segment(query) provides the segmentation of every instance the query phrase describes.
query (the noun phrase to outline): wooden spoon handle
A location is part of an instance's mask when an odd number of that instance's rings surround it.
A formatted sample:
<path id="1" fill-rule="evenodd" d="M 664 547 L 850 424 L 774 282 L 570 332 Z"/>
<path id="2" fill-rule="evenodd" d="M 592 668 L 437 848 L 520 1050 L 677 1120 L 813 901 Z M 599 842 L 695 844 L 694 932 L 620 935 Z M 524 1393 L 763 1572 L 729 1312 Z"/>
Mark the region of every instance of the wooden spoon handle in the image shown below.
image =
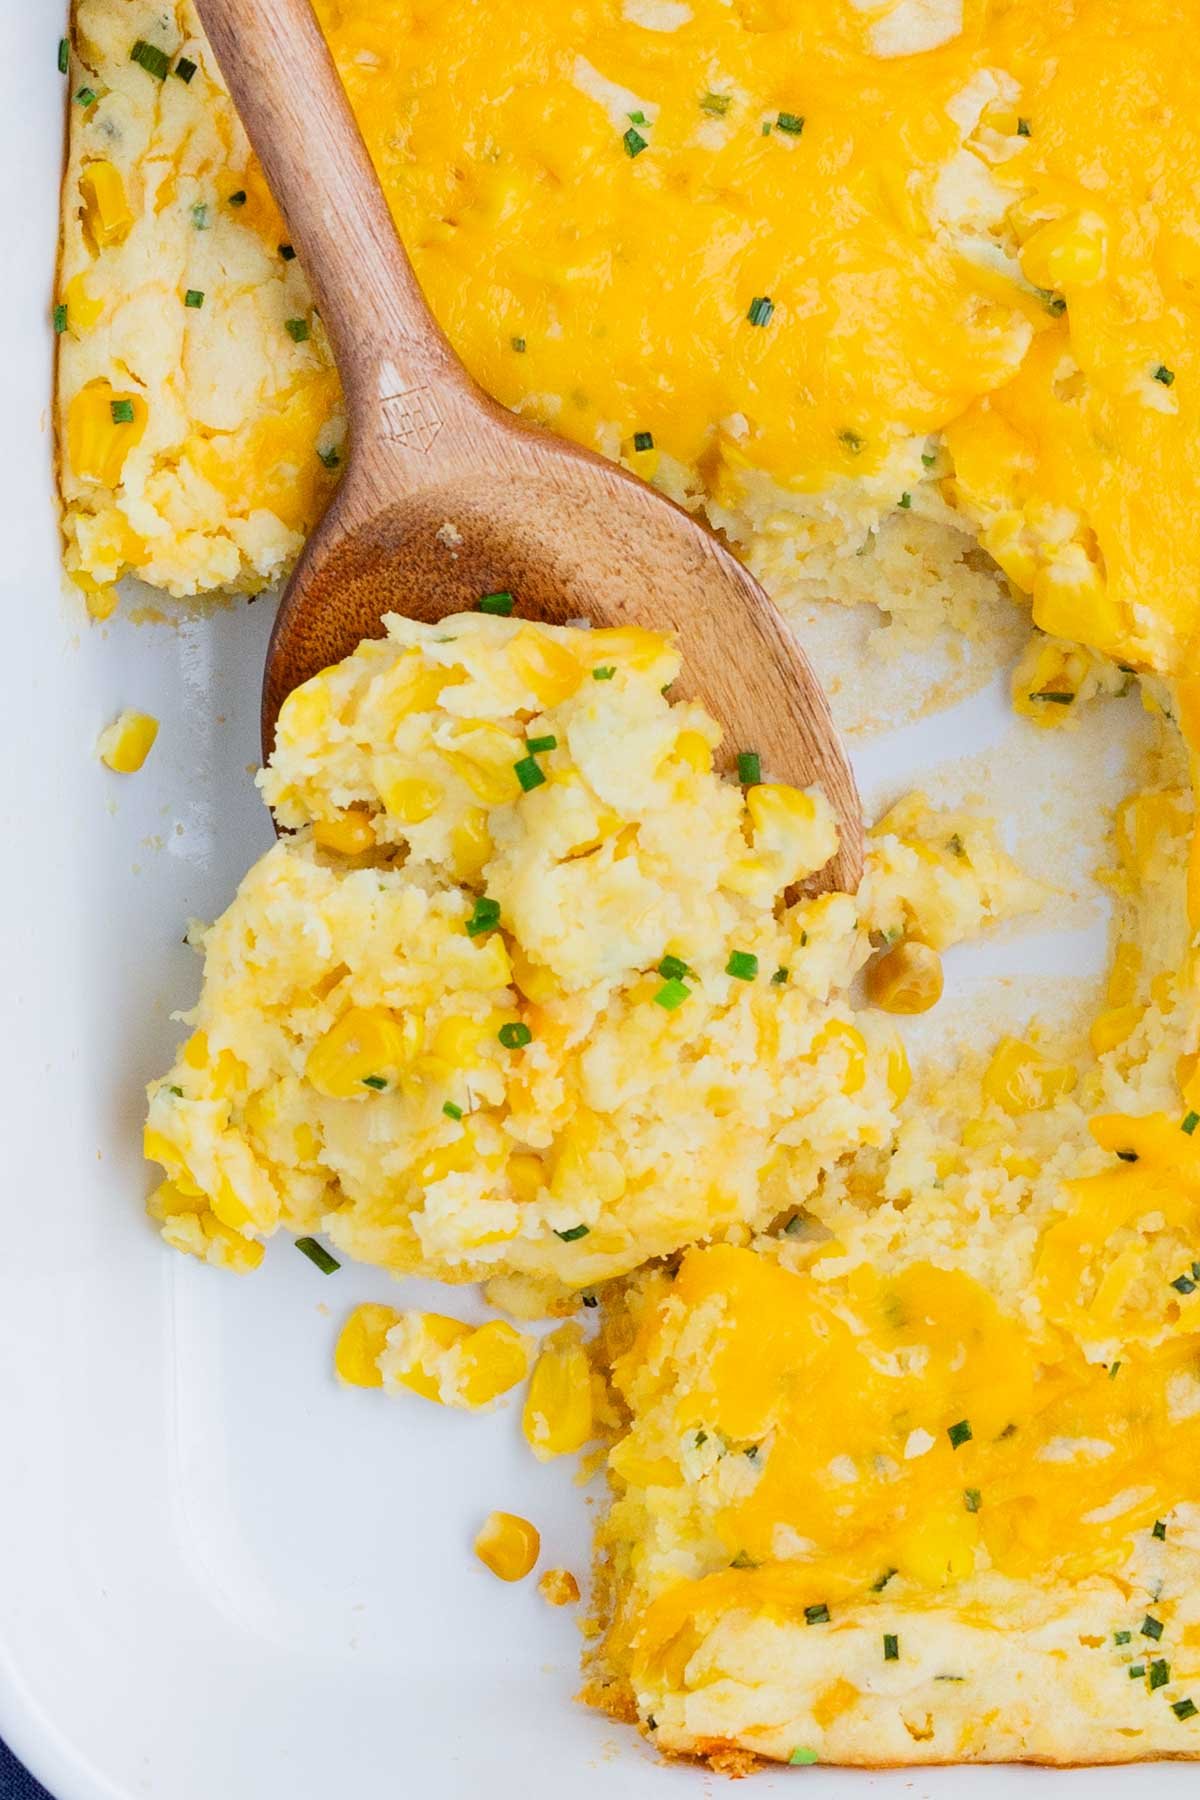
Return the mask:
<path id="1" fill-rule="evenodd" d="M 478 392 L 458 361 L 429 310 L 402 245 L 331 56 L 308 0 L 196 0 L 197 10 L 243 124 L 283 213 L 329 334 L 351 414 L 353 436 L 359 445 L 374 425 L 393 438 L 381 416 L 381 402 L 427 389 L 432 417 L 444 412 L 433 390 L 452 390 L 458 409 Z"/>

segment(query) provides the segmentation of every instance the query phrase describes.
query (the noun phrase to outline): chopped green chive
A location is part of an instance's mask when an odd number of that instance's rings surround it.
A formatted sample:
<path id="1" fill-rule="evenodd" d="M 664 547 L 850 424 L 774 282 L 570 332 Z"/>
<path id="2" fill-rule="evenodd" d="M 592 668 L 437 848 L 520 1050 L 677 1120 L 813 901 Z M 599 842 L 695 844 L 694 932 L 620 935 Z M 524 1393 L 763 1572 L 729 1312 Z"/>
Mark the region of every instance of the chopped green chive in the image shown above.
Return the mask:
<path id="1" fill-rule="evenodd" d="M 964 1419 L 949 1427 L 947 1434 L 952 1447 L 956 1449 L 972 1438 L 972 1432 L 969 1422 Z"/>
<path id="2" fill-rule="evenodd" d="M 320 461 L 328 470 L 339 466 L 341 459 L 339 451 L 335 446 L 324 449 L 318 449 L 317 453 Z"/>
<path id="3" fill-rule="evenodd" d="M 475 937 L 491 931 L 499 925 L 501 913 L 500 903 L 494 899 L 486 896 L 479 896 L 475 901 L 473 910 L 465 925 L 468 936 Z"/>
<path id="4" fill-rule="evenodd" d="M 1188 1135 L 1192 1135 L 1200 1123 L 1200 1114 L 1195 1111 L 1189 1111 L 1181 1122 L 1181 1130 Z"/>
<path id="5" fill-rule="evenodd" d="M 649 431 L 639 431 L 634 434 L 633 445 L 635 452 L 645 452 L 654 448 L 654 441 L 653 434 Z"/>
<path id="6" fill-rule="evenodd" d="M 1040 290 L 1045 308 L 1052 316 L 1058 317 L 1063 315 L 1066 311 L 1067 303 L 1064 296 L 1049 290 Z"/>
<path id="7" fill-rule="evenodd" d="M 824 1603 L 819 1603 L 814 1605 L 806 1606 L 804 1610 L 806 1624 L 813 1625 L 829 1622 L 830 1617 L 828 1605 Z"/>
<path id="8" fill-rule="evenodd" d="M 657 967 L 657 972 L 666 979 L 681 980 L 687 977 L 690 972 L 687 964 L 681 959 L 673 955 L 666 955 Z"/>
<path id="9" fill-rule="evenodd" d="M 761 135 L 766 136 L 771 135 L 771 125 L 769 121 L 763 121 L 761 129 Z"/>
<path id="10" fill-rule="evenodd" d="M 882 1591 L 897 1572 L 896 1568 L 889 1568 L 872 1584 L 871 1591 L 877 1593 Z"/>
<path id="11" fill-rule="evenodd" d="M 654 1002 L 668 1012 L 676 1010 L 690 996 L 691 990 L 678 977 L 672 977 L 666 981 L 654 996 Z"/>
<path id="12" fill-rule="evenodd" d="M 65 74 L 69 65 L 69 44 L 67 38 L 63 37 L 58 41 L 57 60 L 57 65 L 59 72 Z"/>
<path id="13" fill-rule="evenodd" d="M 597 681 L 608 681 L 614 678 L 617 668 L 613 665 L 603 665 L 592 668 L 592 678 Z"/>
<path id="14" fill-rule="evenodd" d="M 699 103 L 702 110 L 713 117 L 724 117 L 731 103 L 731 96 L 708 91 L 704 94 Z"/>
<path id="15" fill-rule="evenodd" d="M 1122 1630 L 1114 1633 L 1114 1644 L 1120 1646 L 1129 1644 L 1132 1640 L 1132 1633 L 1127 1630 Z"/>
<path id="16" fill-rule="evenodd" d="M 741 980 L 750 981 L 755 979 L 758 973 L 758 958 L 756 954 L 735 950 L 730 953 L 725 972 L 732 977 Z"/>
<path id="17" fill-rule="evenodd" d="M 91 107 L 97 100 L 97 93 L 88 86 L 82 86 L 74 95 L 75 102 L 85 110 Z"/>
<path id="18" fill-rule="evenodd" d="M 457 1122 L 463 1118 L 463 1109 L 453 1102 L 448 1100 L 444 1102 L 442 1110 L 444 1115 Z"/>
<path id="19" fill-rule="evenodd" d="M 184 307 L 191 309 L 198 309 L 203 306 L 205 297 L 204 291 L 189 289 L 184 293 Z"/>
<path id="20" fill-rule="evenodd" d="M 284 261 L 289 261 L 294 260 L 296 256 L 296 252 L 293 246 L 289 243 L 281 243 L 278 247 L 279 254 Z"/>
<path id="21" fill-rule="evenodd" d="M 56 334 L 61 334 L 67 329 L 68 321 L 68 306 L 64 303 L 57 303 L 53 309 L 53 327 Z"/>
<path id="22" fill-rule="evenodd" d="M 632 159 L 636 157 L 647 148 L 647 141 L 632 124 L 623 135 L 622 141 L 627 155 Z"/>
<path id="23" fill-rule="evenodd" d="M 149 43 L 142 39 L 137 39 L 131 49 L 130 60 L 138 64 L 154 77 L 161 81 L 165 79 L 170 69 L 170 56 L 160 48 Z"/>
<path id="24" fill-rule="evenodd" d="M 522 354 L 526 352 L 527 346 L 526 339 L 521 336 L 513 336 L 510 340 L 510 344 L 512 349 L 515 353 Z"/>
<path id="25" fill-rule="evenodd" d="M 792 1750 L 788 1760 L 790 1766 L 815 1766 L 819 1761 L 818 1752 L 806 1747 L 798 1746 Z"/>
<path id="26" fill-rule="evenodd" d="M 599 1305 L 598 1297 L 595 1293 L 589 1292 L 585 1292 L 580 1295 L 583 1306 L 590 1309 L 595 1308 Z"/>
<path id="27" fill-rule="evenodd" d="M 590 1228 L 585 1224 L 580 1224 L 563 1231 L 555 1230 L 555 1235 L 565 1242 L 575 1241 L 589 1234 Z"/>
<path id="28" fill-rule="evenodd" d="M 198 230 L 208 229 L 208 208 L 207 203 L 199 202 L 192 205 L 191 212 L 193 227 Z"/>
<path id="29" fill-rule="evenodd" d="M 1196 1289 L 1196 1283 L 1188 1274 L 1183 1274 L 1170 1282 L 1171 1287 L 1182 1295 L 1188 1295 L 1194 1293 Z"/>
<path id="30" fill-rule="evenodd" d="M 1168 1684 L 1170 1677 L 1170 1671 L 1169 1664 L 1163 1659 L 1156 1659 L 1150 1663 L 1148 1672 L 1149 1678 L 1148 1684 L 1151 1691 Z"/>
<path id="31" fill-rule="evenodd" d="M 1138 1161 L 1138 1153 L 1130 1150 L 1118 1150 L 1116 1153 L 1119 1159 L 1128 1163 L 1133 1163 Z"/>
<path id="32" fill-rule="evenodd" d="M 634 125 L 643 125 L 647 122 L 645 113 L 641 110 L 636 110 L 628 113 L 628 117 Z"/>
<path id="33" fill-rule="evenodd" d="M 1017 123 L 1017 135 L 1027 138 L 1031 136 L 1031 132 L 1030 121 L 1024 117 L 1019 117 Z"/>
<path id="34" fill-rule="evenodd" d="M 762 782 L 760 754 L 753 751 L 743 751 L 738 754 L 737 760 L 738 780 L 744 786 L 757 785 Z"/>
<path id="35" fill-rule="evenodd" d="M 362 1078 L 362 1084 L 376 1091 L 384 1091 L 388 1085 L 387 1078 L 380 1076 L 372 1075 Z"/>
<path id="36" fill-rule="evenodd" d="M 134 409 L 132 401 L 128 399 L 110 401 L 110 411 L 113 424 L 125 424 L 132 423 L 134 419 Z"/>
<path id="37" fill-rule="evenodd" d="M 777 116 L 775 124 L 780 131 L 790 135 L 798 135 L 802 133 L 805 121 L 803 117 L 789 112 L 780 112 Z"/>
<path id="38" fill-rule="evenodd" d="M 512 614 L 515 602 L 513 594 L 508 591 L 497 591 L 483 594 L 477 604 L 477 610 L 489 614 L 500 616 L 508 616 Z"/>
<path id="39" fill-rule="evenodd" d="M 1110 1365 L 1108 1373 L 1110 1381 L 1115 1378 L 1121 1366 L 1121 1361 L 1118 1359 Z"/>
<path id="40" fill-rule="evenodd" d="M 231 206 L 240 207 L 246 204 L 247 198 L 246 190 L 238 190 L 228 196 L 228 202 Z"/>
<path id="41" fill-rule="evenodd" d="M 1179 1720 L 1186 1720 L 1196 1715 L 1198 1709 L 1194 1701 L 1189 1698 L 1185 1698 L 1172 1704 L 1172 1710 Z"/>
<path id="42" fill-rule="evenodd" d="M 775 309 L 773 301 L 767 296 L 756 296 L 752 300 L 746 316 L 751 325 L 757 327 L 765 327 L 771 318 Z"/>
<path id="43" fill-rule="evenodd" d="M 859 433 L 852 429 L 846 429 L 838 433 L 838 440 L 851 455 L 858 455 L 864 447 L 865 441 Z"/>
<path id="44" fill-rule="evenodd" d="M 922 465 L 927 469 L 932 468 L 937 460 L 936 453 L 926 452 L 921 455 Z"/>
<path id="45" fill-rule="evenodd" d="M 175 1085 L 168 1085 L 167 1091 L 177 1098 L 184 1098 L 183 1088 Z"/>
<path id="46" fill-rule="evenodd" d="M 731 1561 L 730 1568 L 740 1570 L 746 1570 L 753 1569 L 759 1566 L 753 1558 L 744 1550 L 740 1550 Z"/>
<path id="47" fill-rule="evenodd" d="M 1129 1679 L 1140 1679 L 1144 1677 L 1145 1673 L 1145 1664 L 1138 1663 L 1129 1666 L 1127 1672 Z"/>
<path id="48" fill-rule="evenodd" d="M 197 70 L 197 64 L 189 58 L 181 56 L 176 63 L 173 73 L 186 84 L 190 84 Z"/>
<path id="49" fill-rule="evenodd" d="M 964 1504 L 967 1511 L 971 1513 L 977 1513 L 981 1507 L 981 1491 L 976 1488 L 969 1488 L 964 1490 Z"/>
<path id="50" fill-rule="evenodd" d="M 285 321 L 285 329 L 294 342 L 301 343 L 308 340 L 310 336 L 310 327 L 307 319 L 297 318 L 292 318 Z"/>
<path id="51" fill-rule="evenodd" d="M 341 1266 L 339 1262 L 325 1250 L 323 1246 L 309 1235 L 295 1239 L 295 1247 L 311 1261 L 323 1274 L 330 1274 L 338 1270 Z"/>
<path id="52" fill-rule="evenodd" d="M 526 1047 L 532 1040 L 533 1033 L 528 1026 L 521 1021 L 507 1023 L 502 1026 L 497 1035 L 502 1046 L 508 1049 L 520 1049 Z"/>
<path id="53" fill-rule="evenodd" d="M 529 792 L 544 784 L 547 778 L 532 754 L 516 762 L 513 767 L 523 791 Z"/>
<path id="54" fill-rule="evenodd" d="M 779 966 L 771 977 L 771 985 L 786 985 L 789 978 L 790 972 L 787 967 Z"/>
<path id="55" fill-rule="evenodd" d="M 885 1661 L 899 1660 L 899 1643 L 898 1636 L 893 1634 L 884 1634 L 883 1641 L 883 1653 Z"/>
<path id="56" fill-rule="evenodd" d="M 527 749 L 532 754 L 539 754 L 554 750 L 557 746 L 557 738 L 551 735 L 527 739 Z"/>
<path id="57" fill-rule="evenodd" d="M 1175 380 L 1174 372 L 1164 364 L 1159 364 L 1153 372 L 1153 380 L 1169 388 Z"/>
<path id="58" fill-rule="evenodd" d="M 1164 1628 L 1162 1623 L 1150 1614 L 1145 1617 L 1140 1634 L 1154 1641 L 1158 1641 L 1162 1637 Z"/>
<path id="59" fill-rule="evenodd" d="M 912 497 L 910 491 L 904 491 L 901 495 L 898 504 L 899 508 L 905 510 L 911 509 Z"/>
<path id="60" fill-rule="evenodd" d="M 1032 701 L 1063 705 L 1069 705 L 1073 703 L 1076 697 L 1074 693 L 1057 690 L 1039 690 L 1029 694 L 1028 698 Z"/>

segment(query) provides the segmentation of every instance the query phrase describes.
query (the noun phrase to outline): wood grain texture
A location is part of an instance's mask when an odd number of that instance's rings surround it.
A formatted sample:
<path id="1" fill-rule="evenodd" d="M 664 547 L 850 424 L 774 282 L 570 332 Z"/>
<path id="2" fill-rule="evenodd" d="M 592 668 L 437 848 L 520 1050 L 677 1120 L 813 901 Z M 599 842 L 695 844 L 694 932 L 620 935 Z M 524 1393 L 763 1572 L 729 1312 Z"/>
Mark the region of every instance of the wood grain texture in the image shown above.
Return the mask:
<path id="1" fill-rule="evenodd" d="M 263 695 L 263 755 L 270 753 L 279 706 L 293 687 L 382 631 L 381 618 L 390 610 L 429 622 L 472 606 L 485 591 L 511 590 L 522 615 L 554 623 L 585 617 L 597 626 L 633 623 L 675 631 L 685 660 L 677 692 L 700 699 L 724 727 L 726 765 L 743 749 L 759 752 L 765 778 L 821 787 L 838 815 L 842 847 L 812 887 L 854 890 L 863 868 L 861 808 L 849 765 L 810 663 L 759 585 L 715 535 L 622 468 L 515 418 L 485 395 L 458 361 L 424 302 L 308 0 L 197 0 L 197 10 L 312 286 L 331 341 L 348 403 L 350 447 L 345 474 L 283 597 L 269 648 Z"/>

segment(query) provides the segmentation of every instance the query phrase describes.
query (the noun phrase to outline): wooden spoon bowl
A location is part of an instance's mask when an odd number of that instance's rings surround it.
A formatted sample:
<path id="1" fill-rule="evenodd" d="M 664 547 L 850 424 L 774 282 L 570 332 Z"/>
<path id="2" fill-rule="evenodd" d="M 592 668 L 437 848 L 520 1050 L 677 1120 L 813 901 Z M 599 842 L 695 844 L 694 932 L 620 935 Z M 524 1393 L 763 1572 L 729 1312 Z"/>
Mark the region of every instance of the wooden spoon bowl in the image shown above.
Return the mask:
<path id="1" fill-rule="evenodd" d="M 280 204 L 332 341 L 348 405 L 350 450 L 346 472 L 321 523 L 311 535 L 282 600 L 268 652 L 263 694 L 263 751 L 269 755 L 280 705 L 293 688 L 382 630 L 382 616 L 393 611 L 430 623 L 475 606 L 486 592 L 510 591 L 518 614 L 555 625 L 585 618 L 597 626 L 636 624 L 675 632 L 685 660 L 677 692 L 700 699 L 723 726 L 725 767 L 744 749 L 758 752 L 765 778 L 821 787 L 838 816 L 841 849 L 811 885 L 852 891 L 863 868 L 861 810 L 851 770 L 810 664 L 757 582 L 713 533 L 621 467 L 516 418 L 484 394 L 456 358 L 424 302 L 308 0 L 197 0 L 197 8 L 243 123 Z"/>

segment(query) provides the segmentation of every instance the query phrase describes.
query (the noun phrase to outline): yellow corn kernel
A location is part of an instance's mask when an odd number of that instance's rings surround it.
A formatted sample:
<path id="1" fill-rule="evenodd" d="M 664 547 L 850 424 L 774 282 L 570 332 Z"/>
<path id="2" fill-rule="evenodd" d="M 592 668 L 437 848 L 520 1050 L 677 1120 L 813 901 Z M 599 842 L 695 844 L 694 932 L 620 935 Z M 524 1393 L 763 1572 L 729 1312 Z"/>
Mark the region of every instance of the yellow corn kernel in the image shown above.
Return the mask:
<path id="1" fill-rule="evenodd" d="M 1116 1048 L 1128 1038 L 1144 1016 L 1145 1008 L 1135 1002 L 1124 1006 L 1106 1009 L 1092 1021 L 1089 1031 L 1091 1047 L 1097 1055 L 1102 1055 Z"/>
<path id="2" fill-rule="evenodd" d="M 866 992 L 871 1003 L 892 1014 L 913 1015 L 927 1012 L 942 996 L 944 981 L 941 959 L 936 951 L 916 940 L 903 940 L 870 962 L 865 975 Z"/>
<path id="3" fill-rule="evenodd" d="M 1126 1006 L 1134 999 L 1141 967 L 1141 953 L 1138 945 L 1130 940 L 1123 940 L 1116 945 L 1106 991 L 1106 999 L 1109 1006 L 1115 1008 Z"/>
<path id="4" fill-rule="evenodd" d="M 541 1158 L 535 1154 L 518 1152 L 510 1156 L 506 1168 L 510 1186 L 516 1200 L 525 1203 L 534 1200 L 545 1182 L 545 1169 Z"/>
<path id="5" fill-rule="evenodd" d="M 427 1187 L 453 1173 L 465 1173 L 473 1167 L 478 1159 L 478 1153 L 470 1130 L 465 1127 L 453 1140 L 430 1151 L 415 1166 L 416 1179 L 423 1187 Z"/>
<path id="6" fill-rule="evenodd" d="M 207 1210 L 207 1197 L 198 1191 L 185 1192 L 177 1183 L 168 1179 L 159 1184 L 146 1199 L 146 1211 L 150 1217 L 161 1223 L 172 1217 L 184 1214 L 201 1214 Z"/>
<path id="7" fill-rule="evenodd" d="M 574 1208 L 582 1208 L 590 1202 L 606 1206 L 625 1192 L 626 1178 L 618 1158 L 602 1144 L 603 1129 L 599 1117 L 588 1108 L 579 1107 L 556 1138 L 554 1161 L 549 1186 L 555 1198 Z M 645 993 L 647 999 L 662 984 L 658 977 L 647 978 Z M 631 1002 L 635 1005 L 639 1002 L 631 995 Z"/>
<path id="8" fill-rule="evenodd" d="M 114 389 L 108 381 L 96 381 L 80 389 L 70 401 L 67 417 L 67 457 L 73 472 L 81 480 L 93 481 L 108 488 L 116 488 L 120 483 L 125 460 L 142 438 L 149 417 L 146 403 L 139 394 Z M 131 410 L 132 418 L 122 416 Z"/>
<path id="9" fill-rule="evenodd" d="M 405 1340 L 400 1353 L 389 1359 L 388 1377 L 436 1404 L 442 1402 L 440 1356 L 470 1335 L 470 1326 L 450 1316 L 430 1313 L 401 1314 L 396 1327 L 402 1328 Z"/>
<path id="10" fill-rule="evenodd" d="M 125 709 L 116 720 L 102 731 L 97 741 L 97 753 L 104 764 L 113 771 L 125 774 L 136 772 L 141 769 L 157 737 L 158 721 L 150 715 Z"/>
<path id="11" fill-rule="evenodd" d="M 454 874 L 459 882 L 471 883 L 478 880 L 493 851 L 493 845 L 485 811 L 478 807 L 468 807 L 452 830 L 450 836 L 450 850 Z"/>
<path id="12" fill-rule="evenodd" d="M 648 671 L 670 651 L 670 644 L 666 634 L 634 626 L 595 629 L 584 636 L 584 647 L 587 651 L 589 667 L 613 663 L 624 664 L 636 671 Z"/>
<path id="13" fill-rule="evenodd" d="M 697 773 L 701 774 L 709 772 L 713 765 L 713 756 L 711 747 L 707 740 L 699 731 L 687 730 L 680 733 L 675 744 L 673 754 Z"/>
<path id="14" fill-rule="evenodd" d="M 507 1582 L 516 1582 L 527 1576 L 535 1566 L 540 1552 L 540 1537 L 535 1527 L 524 1518 L 506 1512 L 492 1511 L 474 1541 L 475 1554 L 493 1574 Z"/>
<path id="15" fill-rule="evenodd" d="M 514 765 L 525 755 L 524 743 L 498 725 L 484 720 L 463 720 L 450 728 L 454 747 L 446 752 L 451 765 L 479 800 L 489 807 L 510 804 L 519 796 L 521 789 Z"/>
<path id="16" fill-rule="evenodd" d="M 82 332 L 89 330 L 98 322 L 104 311 L 104 301 L 91 298 L 86 286 L 85 275 L 82 271 L 76 275 L 65 285 L 64 300 L 67 306 L 68 327 L 76 337 Z"/>
<path id="17" fill-rule="evenodd" d="M 1084 648 L 1038 633 L 1031 640 L 1012 675 L 1011 694 L 1014 710 L 1042 729 L 1054 729 L 1072 721 L 1076 701 L 1094 660 Z"/>
<path id="18" fill-rule="evenodd" d="M 1023 272 L 1032 284 L 1043 289 L 1057 290 L 1074 285 L 1091 285 L 1103 276 L 1106 257 L 1106 235 L 1104 221 L 1093 212 L 1070 214 L 1039 226 L 1021 247 L 1019 258 Z"/>
<path id="19" fill-rule="evenodd" d="M 783 784 L 764 784 L 751 786 L 746 793 L 746 808 L 751 820 L 756 840 L 760 834 L 770 835 L 789 828 L 811 825 L 816 815 L 816 805 L 812 796 L 805 791 Z"/>
<path id="20" fill-rule="evenodd" d="M 361 809 L 350 808 L 329 819 L 316 820 L 313 825 L 313 840 L 321 850 L 348 857 L 355 857 L 371 849 L 376 841 L 371 816 Z"/>
<path id="21" fill-rule="evenodd" d="M 474 955 L 460 966 L 459 983 L 462 989 L 481 992 L 510 985 L 512 971 L 511 960 L 503 939 L 499 932 L 492 932 L 488 937 L 474 939 Z M 496 1030 L 503 1021 L 497 1019 Z"/>
<path id="22" fill-rule="evenodd" d="M 204 1259 L 213 1265 L 240 1274 L 249 1273 L 261 1265 L 266 1247 L 261 1241 L 246 1237 L 210 1212 L 199 1217 L 205 1240 Z M 167 1227 L 162 1234 L 167 1237 Z"/>
<path id="23" fill-rule="evenodd" d="M 423 1037 L 423 1022 L 412 1012 L 401 1014 L 382 1007 L 351 1007 L 313 1046 L 306 1063 L 306 1078 L 318 1092 L 330 1098 L 369 1097 L 373 1090 L 365 1084 L 369 1078 L 384 1079 L 390 1084 L 419 1054 Z"/>
<path id="24" fill-rule="evenodd" d="M 505 1321 L 492 1319 L 459 1343 L 455 1384 L 460 1403 L 471 1409 L 483 1408 L 524 1380 L 529 1370 L 530 1352 L 529 1341 Z"/>
<path id="25" fill-rule="evenodd" d="M 578 656 L 570 646 L 532 627 L 524 627 L 514 636 L 508 647 L 508 658 L 515 672 L 545 708 L 557 705 L 575 693 L 581 682 L 584 671 Z"/>
<path id="26" fill-rule="evenodd" d="M 538 1592 L 547 1603 L 555 1607 L 560 1607 L 576 1603 L 580 1598 L 580 1590 L 578 1582 L 570 1571 L 563 1569 L 552 1569 L 545 1572 L 538 1582 Z"/>
<path id="27" fill-rule="evenodd" d="M 1169 792 L 1149 792 L 1132 796 L 1117 809 L 1115 820 L 1115 836 L 1118 850 L 1125 868 L 1133 876 L 1144 879 L 1156 874 L 1162 840 L 1183 833 L 1187 823 L 1186 814 L 1177 796 Z"/>
<path id="28" fill-rule="evenodd" d="M 115 586 L 109 582 L 99 582 L 82 570 L 71 571 L 71 579 L 82 592 L 88 616 L 95 621 L 105 621 L 116 611 L 120 599 Z"/>
<path id="29" fill-rule="evenodd" d="M 984 1074 L 982 1084 L 985 1097 L 1011 1116 L 1049 1108 L 1075 1088 L 1078 1073 L 1073 1065 L 1052 1063 L 1036 1047 L 1022 1040 L 1006 1037 L 998 1046 Z"/>
<path id="30" fill-rule="evenodd" d="M 888 1087 L 895 1105 L 901 1104 L 911 1089 L 912 1081 L 911 1068 L 904 1043 L 898 1037 L 889 1048 L 887 1053 L 886 1076 Z"/>
<path id="31" fill-rule="evenodd" d="M 455 1015 L 441 1021 L 434 1031 L 430 1047 L 433 1056 L 439 1059 L 453 1071 L 465 1070 L 478 1065 L 480 1047 L 490 1035 L 489 1022 L 460 1015 Z"/>
<path id="32" fill-rule="evenodd" d="M 621 448 L 621 460 L 642 479 L 648 482 L 652 480 L 659 466 L 660 452 L 652 442 L 647 448 L 639 448 L 633 437 L 623 440 Z"/>
<path id="33" fill-rule="evenodd" d="M 444 791 L 440 784 L 420 777 L 406 776 L 382 786 L 380 792 L 387 814 L 405 824 L 416 824 L 424 822 L 436 812 L 444 796 Z"/>
<path id="34" fill-rule="evenodd" d="M 204 1192 L 193 1179 L 182 1153 L 176 1145 L 162 1133 L 147 1124 L 143 1132 L 143 1154 L 146 1160 L 159 1163 L 166 1171 L 172 1183 L 185 1195 L 201 1196 Z"/>
<path id="35" fill-rule="evenodd" d="M 514 984 L 524 996 L 537 1004 L 542 1005 L 560 997 L 561 991 L 558 983 L 552 972 L 544 966 L 531 960 L 519 945 L 514 942 L 509 953 Z"/>
<path id="36" fill-rule="evenodd" d="M 291 692 L 281 707 L 277 727 L 277 738 L 281 744 L 302 744 L 319 732 L 329 719 L 332 711 L 332 700 L 326 672 L 321 672 Z"/>
<path id="37" fill-rule="evenodd" d="M 420 650 L 413 648 L 403 653 L 389 671 L 379 679 L 373 697 L 392 726 L 414 713 L 430 711 L 435 707 L 442 692 L 448 686 L 458 685 L 466 679 L 465 671 L 427 664 Z"/>
<path id="38" fill-rule="evenodd" d="M 531 1378 L 522 1418 L 524 1436 L 538 1460 L 544 1461 L 580 1450 L 593 1434 L 593 1415 L 591 1375 L 587 1357 L 581 1343 L 556 1332 L 544 1344 Z"/>
<path id="39" fill-rule="evenodd" d="M 386 1305 L 367 1303 L 355 1308 L 349 1316 L 338 1338 L 334 1357 L 336 1373 L 346 1384 L 367 1388 L 381 1388 L 384 1382 L 377 1362 L 386 1345 L 387 1333 L 399 1321 L 400 1313 Z"/>
<path id="40" fill-rule="evenodd" d="M 134 221 L 120 172 L 109 160 L 96 160 L 85 165 L 79 177 L 79 188 L 83 203 L 82 222 L 85 235 L 94 251 L 119 243 L 128 233 Z"/>
<path id="41" fill-rule="evenodd" d="M 860 1091 L 866 1083 L 867 1044 L 861 1032 L 847 1021 L 833 1020 L 823 1027 L 813 1038 L 808 1060 L 815 1061 L 828 1049 L 838 1044 L 845 1050 L 846 1066 L 842 1079 L 842 1091 L 848 1096 Z"/>

